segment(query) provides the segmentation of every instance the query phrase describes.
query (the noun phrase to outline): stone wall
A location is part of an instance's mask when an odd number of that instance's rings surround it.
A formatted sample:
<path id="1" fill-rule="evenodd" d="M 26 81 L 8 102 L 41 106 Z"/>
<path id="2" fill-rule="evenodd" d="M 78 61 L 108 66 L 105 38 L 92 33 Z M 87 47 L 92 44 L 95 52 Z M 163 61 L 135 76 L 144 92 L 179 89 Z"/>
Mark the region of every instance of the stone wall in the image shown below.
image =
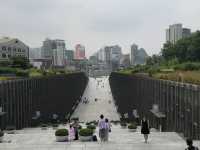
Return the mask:
<path id="1" fill-rule="evenodd" d="M 32 118 L 36 118 L 36 111 L 40 111 L 41 116 L 40 119 L 41 122 L 47 122 L 51 121 L 53 113 L 58 115 L 58 119 L 63 121 L 67 115 L 70 116 L 77 105 L 84 91 L 88 81 L 88 77 L 83 73 L 73 73 L 75 74 L 62 75 L 47 77 L 36 78 L 28 79 L 30 78 L 25 79 L 5 81 L 1 81 L 0 86 L 0 106 L 6 114 L 1 116 L 0 120 L 2 129 L 9 125 L 14 125 L 18 129 L 31 126 L 33 122 Z"/>
<path id="2" fill-rule="evenodd" d="M 128 113 L 130 118 L 134 118 L 133 111 L 135 109 L 137 109 L 140 119 L 144 116 L 149 117 L 151 127 L 153 127 L 163 131 L 175 131 L 182 134 L 186 137 L 191 137 L 196 139 L 200 139 L 200 86 L 169 81 L 163 80 L 159 80 L 143 76 L 135 75 L 128 75 L 117 73 L 112 73 L 110 77 L 110 83 L 113 96 L 119 112 L 123 118 L 123 114 Z M 157 107 L 153 108 L 153 105 Z"/>

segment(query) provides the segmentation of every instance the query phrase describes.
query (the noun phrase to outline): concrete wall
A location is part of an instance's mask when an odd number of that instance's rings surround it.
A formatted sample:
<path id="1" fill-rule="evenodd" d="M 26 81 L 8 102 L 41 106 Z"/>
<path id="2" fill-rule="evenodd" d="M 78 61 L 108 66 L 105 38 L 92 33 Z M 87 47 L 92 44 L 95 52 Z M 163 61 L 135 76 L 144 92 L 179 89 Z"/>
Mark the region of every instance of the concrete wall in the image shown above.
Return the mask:
<path id="1" fill-rule="evenodd" d="M 74 74 L 46 77 L 30 79 L 25 79 L 9 81 L 4 81 L 0 83 L 0 104 L 3 108 L 3 111 L 7 113 L 1 117 L 1 125 L 4 129 L 8 125 L 15 125 L 18 129 L 31 126 L 33 122 L 32 117 L 36 116 L 36 111 L 40 111 L 41 115 L 40 120 L 42 122 L 47 122 L 51 120 L 53 114 L 57 114 L 59 116 L 59 120 L 64 120 L 66 115 L 72 113 L 79 101 L 84 91 L 87 84 L 88 78 L 84 73 L 74 73 Z"/>
<path id="2" fill-rule="evenodd" d="M 123 115 L 125 113 L 129 113 L 129 117 L 133 117 L 132 113 L 133 109 L 137 109 L 140 119 L 144 116 L 148 117 L 150 121 L 151 127 L 157 128 L 161 128 L 162 131 L 175 131 L 182 134 L 186 137 L 191 137 L 195 139 L 200 139 L 200 86 L 169 81 L 162 80 L 158 80 L 142 76 L 132 75 L 127 75 L 116 73 L 112 73 L 110 77 L 110 82 L 111 88 L 115 102 L 118 107 L 118 111 Z M 151 112 L 153 103 L 159 105 L 159 111 L 155 114 Z M 162 113 L 165 117 L 158 116 Z"/>

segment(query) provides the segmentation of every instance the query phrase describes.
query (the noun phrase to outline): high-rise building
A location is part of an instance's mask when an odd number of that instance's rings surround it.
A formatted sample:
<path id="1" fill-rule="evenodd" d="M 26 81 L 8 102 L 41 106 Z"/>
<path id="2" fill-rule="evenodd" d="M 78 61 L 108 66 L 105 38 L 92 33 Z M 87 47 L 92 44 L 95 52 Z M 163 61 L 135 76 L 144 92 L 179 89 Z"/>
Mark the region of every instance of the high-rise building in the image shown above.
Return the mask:
<path id="1" fill-rule="evenodd" d="M 130 66 L 130 54 L 126 54 L 122 55 L 122 56 L 120 60 L 120 65 L 125 68 L 126 68 Z"/>
<path id="2" fill-rule="evenodd" d="M 65 50 L 65 60 L 67 65 L 71 64 L 74 58 L 74 51 L 72 50 Z"/>
<path id="3" fill-rule="evenodd" d="M 41 48 L 30 48 L 29 53 L 29 58 L 32 59 L 40 59 L 41 57 Z"/>
<path id="4" fill-rule="evenodd" d="M 63 66 L 64 64 L 64 58 L 65 60 L 64 52 L 66 48 L 65 49 L 65 44 L 64 40 L 57 39 L 53 40 L 49 39 L 47 39 L 43 42 L 42 51 L 42 58 L 51 59 L 52 61 L 52 65 L 55 66 Z"/>
<path id="5" fill-rule="evenodd" d="M 78 43 L 75 47 L 75 59 L 80 60 L 86 59 L 85 54 L 85 47 L 83 45 L 79 44 Z"/>
<path id="6" fill-rule="evenodd" d="M 131 65 L 136 65 L 141 64 L 141 65 L 146 63 L 146 60 L 148 56 L 144 48 L 142 48 L 138 49 L 138 46 L 135 44 L 134 43 L 131 47 Z"/>
<path id="7" fill-rule="evenodd" d="M 3 37 L 4 38 L 0 38 L 0 60 L 10 60 L 11 57 L 19 56 L 29 58 L 29 47 L 21 41 L 20 40 L 15 38 Z"/>
<path id="8" fill-rule="evenodd" d="M 120 46 L 116 45 L 115 46 L 111 46 L 111 60 L 119 63 L 122 55 L 122 51 Z"/>
<path id="9" fill-rule="evenodd" d="M 132 44 L 131 47 L 131 65 L 135 65 L 135 61 L 138 49 L 138 46 L 136 44 Z"/>
<path id="10" fill-rule="evenodd" d="M 182 25 L 183 24 L 172 24 L 174 25 L 170 25 L 168 29 L 166 29 L 166 42 L 170 42 L 174 44 L 179 40 L 183 38 L 188 37 L 191 35 L 191 30 L 187 28 L 183 28 Z"/>

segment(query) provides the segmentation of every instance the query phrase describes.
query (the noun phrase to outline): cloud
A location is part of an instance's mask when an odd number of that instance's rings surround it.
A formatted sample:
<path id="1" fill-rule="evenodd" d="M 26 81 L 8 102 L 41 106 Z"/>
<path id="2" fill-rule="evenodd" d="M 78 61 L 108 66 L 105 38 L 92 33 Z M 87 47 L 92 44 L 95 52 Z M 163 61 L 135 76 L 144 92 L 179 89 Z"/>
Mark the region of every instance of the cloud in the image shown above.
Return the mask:
<path id="1" fill-rule="evenodd" d="M 200 1 L 198 0 L 149 0 L 2 0 L 0 7 L 0 35 L 5 36 L 12 36 L 20 38 L 32 47 L 42 46 L 42 42 L 46 37 L 53 38 L 60 38 L 66 40 L 66 44 L 68 48 L 73 48 L 76 43 L 81 43 L 85 45 L 87 50 L 87 54 L 90 55 L 100 48 L 102 46 L 108 44 L 118 44 L 122 46 L 125 52 L 129 52 L 131 43 L 135 43 L 144 48 L 151 54 L 159 52 L 162 45 L 165 40 L 165 29 L 170 24 L 181 22 L 184 26 L 192 28 L 194 30 L 200 28 L 200 22 L 199 18 L 200 14 Z"/>

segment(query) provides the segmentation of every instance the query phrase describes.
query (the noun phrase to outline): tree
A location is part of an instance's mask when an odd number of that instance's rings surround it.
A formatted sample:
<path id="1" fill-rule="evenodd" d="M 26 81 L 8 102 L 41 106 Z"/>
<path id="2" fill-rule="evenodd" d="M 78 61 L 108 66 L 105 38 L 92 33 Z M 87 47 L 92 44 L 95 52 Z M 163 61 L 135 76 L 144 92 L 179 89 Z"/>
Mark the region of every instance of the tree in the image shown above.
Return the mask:
<path id="1" fill-rule="evenodd" d="M 27 69 L 31 67 L 31 66 L 28 59 L 26 57 L 16 56 L 17 57 L 12 57 L 11 60 L 12 63 L 12 67 L 17 68 Z"/>

